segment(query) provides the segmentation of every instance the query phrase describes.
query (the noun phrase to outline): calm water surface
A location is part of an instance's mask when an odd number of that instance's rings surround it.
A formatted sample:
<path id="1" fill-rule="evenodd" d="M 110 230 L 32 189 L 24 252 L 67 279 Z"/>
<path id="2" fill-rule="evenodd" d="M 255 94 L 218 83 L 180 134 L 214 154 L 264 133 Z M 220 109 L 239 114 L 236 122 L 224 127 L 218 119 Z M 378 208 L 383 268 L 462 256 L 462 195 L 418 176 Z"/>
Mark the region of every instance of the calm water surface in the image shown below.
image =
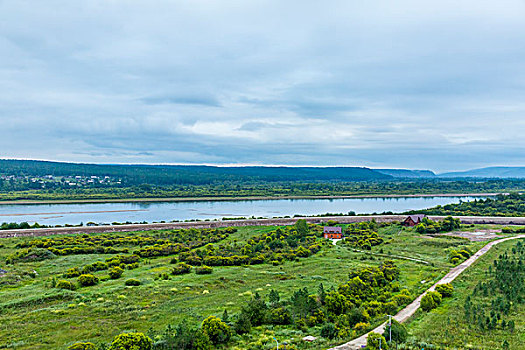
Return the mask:
<path id="1" fill-rule="evenodd" d="M 352 211 L 358 214 L 373 213 L 379 213 L 387 211 L 398 212 L 427 208 L 435 206 L 472 200 L 480 197 L 415 197 L 383 198 L 314 199 L 288 199 L 266 200 L 228 201 L 154 202 L 148 202 L 73 204 L 4 205 L 0 205 L 0 222 L 25 222 L 49 225 L 77 224 L 91 222 L 100 223 L 123 222 L 153 222 L 177 220 L 203 219 L 220 219 L 224 217 L 270 217 L 292 216 L 296 214 L 311 215 L 329 213 L 347 213 Z"/>

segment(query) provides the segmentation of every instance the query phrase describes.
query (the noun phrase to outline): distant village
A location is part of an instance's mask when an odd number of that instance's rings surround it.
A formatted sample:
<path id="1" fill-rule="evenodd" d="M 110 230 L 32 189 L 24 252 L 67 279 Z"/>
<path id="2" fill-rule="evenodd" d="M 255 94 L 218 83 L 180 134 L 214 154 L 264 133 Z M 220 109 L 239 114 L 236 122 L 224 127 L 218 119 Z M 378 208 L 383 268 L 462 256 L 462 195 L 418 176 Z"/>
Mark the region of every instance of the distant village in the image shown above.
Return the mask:
<path id="1" fill-rule="evenodd" d="M 82 175 L 74 176 L 61 176 L 47 175 L 38 177 L 30 176 L 0 175 L 0 181 L 11 183 L 29 183 L 33 185 L 32 188 L 46 188 L 67 187 L 71 188 L 78 187 L 94 187 L 114 185 L 119 185 L 123 182 L 121 179 L 108 176 L 80 176 Z"/>

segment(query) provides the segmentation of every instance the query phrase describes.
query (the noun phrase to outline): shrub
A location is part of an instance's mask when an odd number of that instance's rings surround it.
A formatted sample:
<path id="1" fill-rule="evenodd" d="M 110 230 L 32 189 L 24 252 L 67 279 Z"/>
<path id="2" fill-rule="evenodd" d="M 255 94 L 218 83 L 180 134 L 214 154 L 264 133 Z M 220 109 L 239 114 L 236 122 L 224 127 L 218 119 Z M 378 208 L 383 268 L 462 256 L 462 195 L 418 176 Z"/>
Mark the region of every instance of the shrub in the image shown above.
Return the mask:
<path id="1" fill-rule="evenodd" d="M 204 265 L 201 266 L 196 268 L 195 271 L 196 274 L 200 274 L 201 275 L 206 274 L 210 274 L 214 271 L 213 270 L 211 267 Z"/>
<path id="2" fill-rule="evenodd" d="M 454 290 L 453 286 L 449 283 L 445 284 L 440 284 L 436 286 L 435 290 L 444 297 L 451 297 L 453 294 L 453 290 Z"/>
<path id="3" fill-rule="evenodd" d="M 321 336 L 325 338 L 332 339 L 336 337 L 337 331 L 335 325 L 332 323 L 326 323 L 321 329 Z"/>
<path id="4" fill-rule="evenodd" d="M 83 274 L 78 277 L 78 281 L 81 286 L 91 286 L 96 285 L 99 281 L 99 279 L 95 276 L 91 274 Z"/>
<path id="5" fill-rule="evenodd" d="M 121 277 L 124 271 L 123 269 L 117 266 L 113 267 L 109 270 L 109 275 L 111 279 L 117 279 Z"/>
<path id="6" fill-rule="evenodd" d="M 207 334 L 211 342 L 215 344 L 225 343 L 230 339 L 231 335 L 231 330 L 229 326 L 225 323 L 221 321 L 218 317 L 210 316 L 204 320 L 201 327 L 202 331 Z"/>
<path id="7" fill-rule="evenodd" d="M 148 337 L 141 333 L 123 333 L 115 337 L 108 350 L 152 350 L 152 340 Z"/>
<path id="8" fill-rule="evenodd" d="M 358 332 L 362 332 L 366 330 L 366 329 L 370 327 L 370 325 L 369 323 L 359 322 L 354 327 L 354 329 Z"/>
<path id="9" fill-rule="evenodd" d="M 435 308 L 440 304 L 442 299 L 441 294 L 435 291 L 431 291 L 424 295 L 421 300 L 421 308 L 425 311 L 429 311 Z"/>
<path id="10" fill-rule="evenodd" d="M 376 350 L 380 349 L 380 343 L 381 345 L 381 349 L 385 349 L 386 350 L 388 349 L 388 345 L 384 337 L 378 333 L 372 332 L 368 334 L 367 343 L 367 349 L 372 350 Z"/>
<path id="11" fill-rule="evenodd" d="M 403 343 L 407 340 L 408 334 L 408 332 L 405 326 L 394 319 L 392 319 L 391 328 L 391 333 L 390 331 L 388 323 L 385 326 L 383 335 L 386 339 L 390 340 L 390 333 L 391 335 L 391 340 L 397 343 Z"/>
<path id="12" fill-rule="evenodd" d="M 278 307 L 280 308 L 275 308 L 270 310 L 269 315 L 270 321 L 272 324 L 281 325 L 291 324 L 292 322 L 292 316 L 289 310 L 283 307 Z"/>
<path id="13" fill-rule="evenodd" d="M 73 344 L 68 347 L 68 350 L 95 350 L 96 348 L 94 344 L 90 342 L 80 342 Z"/>
<path id="14" fill-rule="evenodd" d="M 134 278 L 130 279 L 129 279 L 125 281 L 125 285 L 128 286 L 137 286 L 141 285 L 141 282 L 137 279 L 132 279 Z"/>
<path id="15" fill-rule="evenodd" d="M 234 324 L 234 329 L 237 334 L 242 334 L 249 333 L 251 330 L 252 325 L 251 324 L 250 318 L 248 314 L 244 312 L 241 312 L 238 316 Z"/>
<path id="16" fill-rule="evenodd" d="M 64 277 L 68 278 L 72 278 L 77 277 L 81 275 L 81 273 L 78 267 L 76 267 L 68 269 L 64 275 Z"/>
<path id="17" fill-rule="evenodd" d="M 75 285 L 69 281 L 65 280 L 59 280 L 54 287 L 60 289 L 75 290 Z"/>
<path id="18" fill-rule="evenodd" d="M 175 265 L 171 272 L 174 275 L 179 275 L 186 274 L 190 272 L 191 272 L 191 266 L 187 264 L 182 262 Z"/>

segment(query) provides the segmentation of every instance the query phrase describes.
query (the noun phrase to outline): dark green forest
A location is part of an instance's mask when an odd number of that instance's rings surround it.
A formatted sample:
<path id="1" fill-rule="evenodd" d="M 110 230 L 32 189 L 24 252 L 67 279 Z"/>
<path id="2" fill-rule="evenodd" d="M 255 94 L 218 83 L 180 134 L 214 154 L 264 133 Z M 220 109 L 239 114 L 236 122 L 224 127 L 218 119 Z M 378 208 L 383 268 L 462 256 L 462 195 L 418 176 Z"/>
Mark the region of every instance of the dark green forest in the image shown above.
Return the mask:
<path id="1" fill-rule="evenodd" d="M 155 198 L 240 197 L 257 196 L 257 197 L 378 195 L 485 193 L 519 192 L 525 190 L 525 179 L 477 179 L 403 178 L 390 176 L 368 168 L 346 167 L 330 167 L 326 168 L 306 167 L 239 167 L 140 165 L 103 165 L 13 160 L 0 160 L 0 200 L 87 200 Z"/>
<path id="2" fill-rule="evenodd" d="M 457 204 L 450 204 L 443 206 L 439 206 L 425 210 L 411 211 L 410 214 L 419 213 L 424 213 L 428 215 L 445 215 L 468 216 L 525 216 L 525 195 L 523 194 L 514 193 L 509 195 L 499 195 L 494 198 L 480 199 L 476 199 L 473 201 L 465 202 L 461 202 Z"/>

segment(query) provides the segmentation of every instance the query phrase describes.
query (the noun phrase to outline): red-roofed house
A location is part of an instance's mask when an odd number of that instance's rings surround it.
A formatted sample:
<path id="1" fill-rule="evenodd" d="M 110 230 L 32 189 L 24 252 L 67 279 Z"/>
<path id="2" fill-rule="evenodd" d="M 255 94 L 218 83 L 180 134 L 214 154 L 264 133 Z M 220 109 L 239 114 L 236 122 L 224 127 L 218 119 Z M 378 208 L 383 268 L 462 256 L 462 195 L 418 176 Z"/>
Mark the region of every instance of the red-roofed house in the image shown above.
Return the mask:
<path id="1" fill-rule="evenodd" d="M 426 215 L 424 214 L 416 214 L 414 215 L 410 215 L 401 223 L 405 226 L 414 226 L 418 224 L 422 221 L 422 219 L 426 217 Z"/>
<path id="2" fill-rule="evenodd" d="M 325 226 L 323 229 L 323 232 L 324 238 L 333 239 L 342 239 L 344 236 L 342 231 L 342 227 L 329 226 Z"/>

